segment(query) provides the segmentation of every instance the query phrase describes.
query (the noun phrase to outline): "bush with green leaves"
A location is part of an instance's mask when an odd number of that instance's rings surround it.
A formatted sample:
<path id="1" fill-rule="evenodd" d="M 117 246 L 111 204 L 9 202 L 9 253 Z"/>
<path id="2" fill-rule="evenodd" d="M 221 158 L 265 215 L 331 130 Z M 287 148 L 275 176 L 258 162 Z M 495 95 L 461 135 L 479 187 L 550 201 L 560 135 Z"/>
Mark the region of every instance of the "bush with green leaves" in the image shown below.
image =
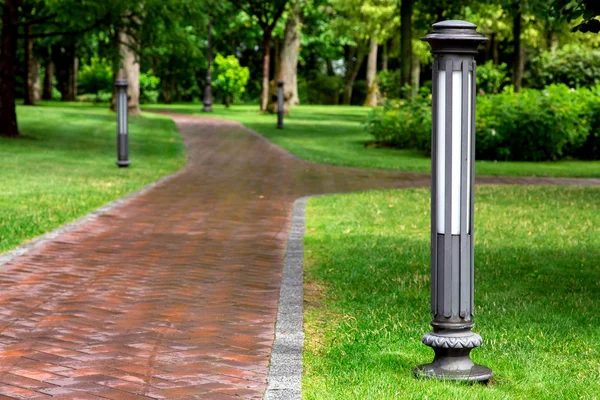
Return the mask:
<path id="1" fill-rule="evenodd" d="M 412 98 L 399 100 L 390 100 L 385 103 L 382 109 L 374 109 L 370 114 L 365 124 L 367 131 L 374 136 L 376 142 L 382 144 L 400 148 L 414 148 L 419 149 L 426 153 L 430 153 L 431 149 L 431 123 L 432 119 L 431 108 L 431 94 L 425 90 L 420 92 L 418 96 Z"/>
<path id="2" fill-rule="evenodd" d="M 570 156 L 575 156 L 577 152 L 584 144 L 591 129 L 589 114 L 591 102 L 600 100 L 600 98 L 592 96 L 590 90 L 586 89 L 573 90 L 564 85 L 552 85 L 543 90 L 525 89 L 516 94 L 509 90 L 497 95 L 479 96 L 477 104 L 477 157 L 485 159 L 507 160 L 542 161 L 556 160 Z"/>
<path id="3" fill-rule="evenodd" d="M 395 70 L 393 71 L 388 70 L 384 71 L 380 71 L 377 75 L 377 78 L 380 92 L 383 97 L 390 99 L 398 99 L 402 97 L 402 91 L 399 82 L 401 81 L 400 74 L 401 70 Z"/>
<path id="4" fill-rule="evenodd" d="M 248 68 L 240 66 L 239 61 L 234 55 L 224 57 L 218 53 L 214 61 L 214 75 L 216 78 L 213 82 L 214 86 L 225 99 L 224 103 L 228 108 L 230 103 L 234 101 L 236 97 L 241 96 L 245 91 L 246 86 L 250 77 L 250 72 Z"/>
<path id="5" fill-rule="evenodd" d="M 547 51 L 541 53 L 531 61 L 525 79 L 525 83 L 531 87 L 541 89 L 551 84 L 564 84 L 572 88 L 585 87 L 591 87 L 600 84 L 600 50 L 587 48 L 577 45 L 569 45 L 556 50 L 555 52 Z"/>
<path id="6" fill-rule="evenodd" d="M 600 159 L 600 86 L 593 89 L 582 88 L 576 90 L 563 85 L 552 85 L 543 90 L 524 89 L 519 93 L 514 93 L 511 86 L 499 94 L 477 96 L 476 130 L 476 155 L 477 159 L 500 160 L 545 161 L 573 158 Z M 429 153 L 431 148 L 431 104 L 421 96 L 407 101 L 391 102 L 382 109 L 373 111 L 366 125 L 367 131 L 374 136 L 376 141 L 400 148 L 414 148 Z"/>
<path id="7" fill-rule="evenodd" d="M 498 65 L 494 65 L 492 61 L 489 61 L 484 64 L 477 67 L 476 81 L 478 90 L 482 93 L 491 94 L 496 94 L 501 92 L 503 88 L 510 83 L 510 79 L 508 78 L 507 65 L 504 63 Z"/>
<path id="8" fill-rule="evenodd" d="M 152 70 L 151 70 L 146 73 L 141 73 L 139 78 L 140 90 L 140 102 L 146 104 L 154 104 L 158 102 L 159 94 L 160 94 L 159 89 L 161 81 L 159 77 L 154 76 Z"/>
<path id="9" fill-rule="evenodd" d="M 79 93 L 95 95 L 101 92 L 112 92 L 112 88 L 113 82 L 112 78 L 113 74 L 112 70 L 111 63 L 105 59 L 93 57 L 88 61 L 90 62 L 82 65 L 78 73 L 78 87 Z"/>

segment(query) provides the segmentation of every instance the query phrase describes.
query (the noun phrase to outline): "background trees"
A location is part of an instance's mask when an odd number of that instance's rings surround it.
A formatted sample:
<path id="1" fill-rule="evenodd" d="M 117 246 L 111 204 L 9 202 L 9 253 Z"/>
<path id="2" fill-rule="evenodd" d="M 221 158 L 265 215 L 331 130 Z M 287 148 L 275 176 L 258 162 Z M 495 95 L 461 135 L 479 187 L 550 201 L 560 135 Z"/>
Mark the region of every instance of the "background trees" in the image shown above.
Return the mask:
<path id="1" fill-rule="evenodd" d="M 270 100 L 269 89 L 278 78 L 285 81 L 287 107 L 302 103 L 378 105 L 387 97 L 410 97 L 429 84 L 430 68 L 428 50 L 419 40 L 437 20 L 461 18 L 476 23 L 490 40 L 478 57 L 480 66 L 490 60 L 490 76 L 500 74 L 501 87 L 489 82 L 484 84 L 499 90 L 511 82 L 516 93 L 522 87 L 538 87 L 564 79 L 570 73 L 572 85 L 583 85 L 600 79 L 592 60 L 600 43 L 597 35 L 584 32 L 600 30 L 600 24 L 595 18 L 600 12 L 595 2 L 584 0 L 556 0 L 551 3 L 541 0 L 299 0 L 229 0 L 106 0 L 99 2 L 68 0 L 0 0 L 2 10 L 0 72 L 0 136 L 18 136 L 15 108 L 16 98 L 23 99 L 24 104 L 32 104 L 41 99 L 110 101 L 112 88 L 106 84 L 119 77 L 128 79 L 130 84 L 130 111 L 137 112 L 143 101 L 199 101 L 206 90 L 209 52 L 208 27 L 211 22 L 213 53 L 236 57 L 241 65 L 249 69 L 250 75 L 245 92 L 235 101 L 256 102 L 264 112 Z M 232 99 L 224 90 L 211 84 L 216 100 Z M 580 68 L 572 71 L 569 67 L 575 58 Z"/>

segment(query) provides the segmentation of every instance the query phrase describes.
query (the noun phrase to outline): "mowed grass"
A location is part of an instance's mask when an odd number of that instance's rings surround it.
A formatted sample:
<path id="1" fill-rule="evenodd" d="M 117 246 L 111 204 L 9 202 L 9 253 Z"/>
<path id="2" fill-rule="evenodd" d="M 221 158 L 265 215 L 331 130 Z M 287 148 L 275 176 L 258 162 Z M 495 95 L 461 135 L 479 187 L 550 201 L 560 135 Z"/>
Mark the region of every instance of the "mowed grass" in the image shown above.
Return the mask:
<path id="1" fill-rule="evenodd" d="M 42 106 L 32 107 L 18 107 L 17 113 L 22 137 L 17 139 L 0 138 L 0 166 L 2 173 L 0 184 L 0 252 L 7 251 L 32 238 L 38 236 L 146 185 L 184 166 L 186 160 L 184 147 L 175 125 L 170 119 L 150 114 L 130 118 L 130 153 L 131 167 L 120 170 L 116 165 L 116 116 L 106 108 L 82 105 L 49 103 Z"/>
<path id="2" fill-rule="evenodd" d="M 370 108 L 354 106 L 302 106 L 294 107 L 290 116 L 285 119 L 285 130 L 276 129 L 276 115 L 260 114 L 257 105 L 234 105 L 228 109 L 221 105 L 214 105 L 214 113 L 202 113 L 202 104 L 179 104 L 167 105 L 160 104 L 144 106 L 149 110 L 154 109 L 168 110 L 174 112 L 216 117 L 237 121 L 254 130 L 298 157 L 314 162 L 333 165 L 421 172 L 430 172 L 431 159 L 420 152 L 413 150 L 365 147 L 373 138 L 364 130 L 363 123 L 370 112 Z M 478 175 L 513 176 L 596 177 L 600 177 L 600 161 L 577 161 L 568 160 L 556 162 L 507 162 L 477 161 L 476 166 Z"/>
<path id="3" fill-rule="evenodd" d="M 305 244 L 305 334 L 303 397 L 309 399 L 600 399 L 600 251 L 600 188 L 569 187 L 483 186 L 476 191 L 475 329 L 484 339 L 484 346 L 472 351 L 474 361 L 493 368 L 495 376 L 488 386 L 413 379 L 412 368 L 433 360 L 433 351 L 420 342 L 422 335 L 430 330 L 429 251 L 429 192 L 424 189 L 371 192 L 311 199 L 308 205 Z"/>

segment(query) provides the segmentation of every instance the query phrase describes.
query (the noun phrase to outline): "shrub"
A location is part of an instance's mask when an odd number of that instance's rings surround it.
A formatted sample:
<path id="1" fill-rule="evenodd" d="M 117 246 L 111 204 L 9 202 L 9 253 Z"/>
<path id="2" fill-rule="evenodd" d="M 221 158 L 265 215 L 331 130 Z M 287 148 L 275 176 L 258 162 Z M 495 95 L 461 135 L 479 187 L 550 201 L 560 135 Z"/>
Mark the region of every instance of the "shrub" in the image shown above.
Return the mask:
<path id="1" fill-rule="evenodd" d="M 418 96 L 404 100 L 392 100 L 388 101 L 384 104 L 383 109 L 374 109 L 370 114 L 365 124 L 367 131 L 375 137 L 375 141 L 381 144 L 402 148 L 414 148 L 419 149 L 426 153 L 430 153 L 431 149 L 431 123 L 432 119 L 431 110 L 431 94 L 425 90 L 420 92 Z"/>
<path id="2" fill-rule="evenodd" d="M 245 88 L 249 79 L 250 75 L 249 69 L 246 67 L 241 67 L 237 58 L 233 54 L 224 58 L 221 54 L 217 54 L 214 64 L 216 78 L 214 82 L 215 87 L 218 89 L 225 98 L 225 104 L 228 108 L 230 100 L 233 102 L 236 97 L 240 96 L 245 92 Z"/>
<path id="3" fill-rule="evenodd" d="M 402 91 L 399 82 L 401 81 L 400 76 L 400 70 L 391 71 L 380 71 L 377 76 L 380 93 L 381 93 L 383 97 L 393 99 L 398 99 L 402 97 Z"/>
<path id="4" fill-rule="evenodd" d="M 476 130 L 476 155 L 477 159 L 540 161 L 555 160 L 567 157 L 575 157 L 593 159 L 600 159 L 600 88 L 573 90 L 564 85 L 552 85 L 543 90 L 525 89 L 516 95 L 510 86 L 501 94 L 477 96 Z M 429 154 L 431 146 L 431 104 L 422 95 L 417 98 L 407 101 L 392 102 L 380 110 L 376 110 L 371 114 L 366 126 L 367 131 L 374 136 L 377 141 L 401 148 L 417 148 Z"/>
<path id="5" fill-rule="evenodd" d="M 91 57 L 89 64 L 82 65 L 78 73 L 78 89 L 81 94 L 96 94 L 101 91 L 108 92 L 112 92 L 112 87 L 113 83 L 112 78 L 112 68 L 110 63 L 105 59 L 95 57 Z"/>
<path id="6" fill-rule="evenodd" d="M 542 90 L 524 89 L 518 95 L 509 90 L 498 95 L 482 96 L 478 97 L 477 136 L 477 157 L 486 159 L 539 161 L 554 160 L 574 155 L 575 151 L 583 145 L 590 130 L 588 114 L 590 91 L 586 89 L 572 90 L 563 85 L 554 85 Z"/>
<path id="7" fill-rule="evenodd" d="M 543 52 L 532 60 L 526 78 L 526 82 L 529 86 L 540 89 L 551 84 L 564 84 L 570 87 L 576 88 L 581 87 L 591 87 L 600 84 L 600 50 L 595 50 L 575 45 L 570 45 L 557 50 L 554 52 L 547 51 Z"/>
<path id="8" fill-rule="evenodd" d="M 507 66 L 504 62 L 496 67 L 491 60 L 484 64 L 477 67 L 477 72 L 476 77 L 477 87 L 481 92 L 489 94 L 495 94 L 500 93 L 503 88 L 511 82 L 507 75 Z"/>
<path id="9" fill-rule="evenodd" d="M 335 75 L 331 75 L 317 74 L 314 79 L 306 82 L 306 96 L 305 103 L 310 99 L 310 104 L 335 104 L 336 100 L 340 102 L 340 96 L 343 91 L 343 81 L 342 77 Z"/>
<path id="10" fill-rule="evenodd" d="M 152 70 L 150 70 L 146 73 L 141 73 L 139 78 L 140 90 L 140 102 L 147 104 L 154 104 L 158 102 L 160 82 L 161 82 L 160 78 L 154 76 Z"/>

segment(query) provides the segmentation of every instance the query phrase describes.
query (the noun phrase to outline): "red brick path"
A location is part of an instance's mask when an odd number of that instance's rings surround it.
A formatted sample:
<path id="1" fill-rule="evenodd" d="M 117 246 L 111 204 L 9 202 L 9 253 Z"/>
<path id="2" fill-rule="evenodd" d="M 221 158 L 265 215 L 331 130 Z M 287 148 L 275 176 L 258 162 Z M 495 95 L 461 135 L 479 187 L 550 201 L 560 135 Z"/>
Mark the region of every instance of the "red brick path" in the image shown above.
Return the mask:
<path id="1" fill-rule="evenodd" d="M 429 185 L 429 178 L 424 175 L 321 166 L 300 161 L 235 123 L 194 117 L 174 116 L 186 141 L 190 158 L 188 167 L 172 179 L 137 198 L 13 260 L 0 270 L 0 398 L 37 399 L 52 397 L 68 399 L 159 399 L 200 398 L 207 399 L 260 398 L 265 390 L 287 232 L 293 200 L 306 195 L 367 189 Z"/>

